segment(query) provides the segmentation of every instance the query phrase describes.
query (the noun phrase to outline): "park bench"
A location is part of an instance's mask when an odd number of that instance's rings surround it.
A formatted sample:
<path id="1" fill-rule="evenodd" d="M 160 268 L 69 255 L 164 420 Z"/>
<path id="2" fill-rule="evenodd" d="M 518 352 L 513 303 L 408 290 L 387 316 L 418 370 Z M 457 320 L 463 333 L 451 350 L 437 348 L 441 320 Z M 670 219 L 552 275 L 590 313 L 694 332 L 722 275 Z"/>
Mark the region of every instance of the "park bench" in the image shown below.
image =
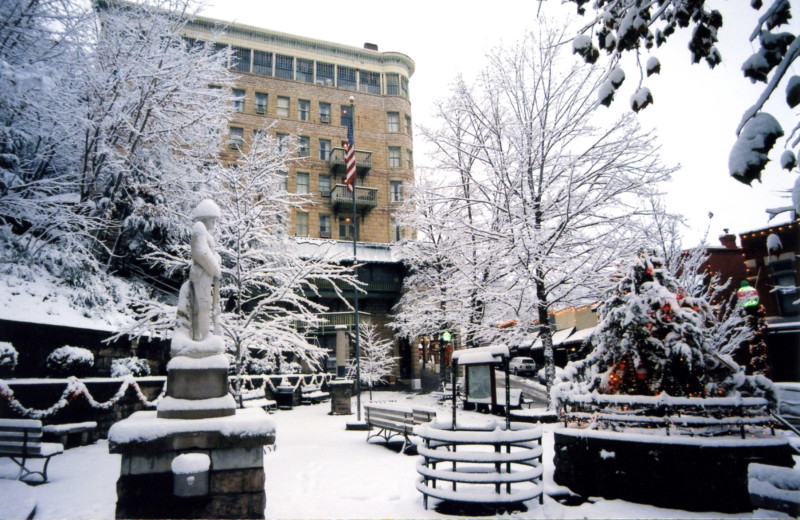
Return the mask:
<path id="1" fill-rule="evenodd" d="M 66 448 L 88 445 L 95 442 L 97 438 L 97 423 L 93 421 L 86 421 L 88 422 L 56 424 L 42 426 L 43 440 L 49 442 L 54 442 L 62 445 Z"/>
<path id="2" fill-rule="evenodd" d="M 408 436 L 413 435 L 414 426 L 429 422 L 436 418 L 436 410 L 420 407 L 410 409 L 390 404 L 370 404 L 365 406 L 365 421 L 369 429 L 375 428 L 379 430 L 375 433 L 369 431 L 367 441 L 375 437 L 383 437 L 387 444 L 394 436 L 402 436 L 404 440 L 400 453 L 404 453 L 408 447 L 414 445 Z"/>
<path id="3" fill-rule="evenodd" d="M 330 398 L 329 393 L 321 391 L 321 386 L 317 385 L 304 385 L 301 389 L 301 404 L 318 404 Z"/>
<path id="4" fill-rule="evenodd" d="M 51 457 L 58 454 L 63 453 L 63 445 L 56 443 L 50 443 L 42 442 L 43 429 L 41 421 L 28 419 L 0 419 L 0 457 L 8 457 L 21 468 L 17 477 L 20 481 L 30 475 L 41 475 L 43 483 L 47 481 L 47 468 Z M 44 459 L 44 463 L 41 471 L 36 471 L 29 468 L 30 459 Z"/>
<path id="5" fill-rule="evenodd" d="M 237 396 L 239 402 L 240 408 L 261 408 L 269 413 L 274 413 L 277 409 L 277 404 L 275 400 L 266 399 L 265 394 L 260 391 L 254 391 L 252 392 L 242 393 Z"/>

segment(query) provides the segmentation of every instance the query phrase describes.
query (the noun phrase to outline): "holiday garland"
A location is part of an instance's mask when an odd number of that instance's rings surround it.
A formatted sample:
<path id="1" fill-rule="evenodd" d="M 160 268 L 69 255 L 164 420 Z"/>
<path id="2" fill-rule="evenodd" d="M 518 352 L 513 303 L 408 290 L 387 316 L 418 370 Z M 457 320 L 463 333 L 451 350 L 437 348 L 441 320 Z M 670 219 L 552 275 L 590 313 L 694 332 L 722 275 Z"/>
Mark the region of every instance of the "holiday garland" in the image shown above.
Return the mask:
<path id="1" fill-rule="evenodd" d="M 149 401 L 143 393 L 132 375 L 127 375 L 122 377 L 122 382 L 116 393 L 108 400 L 104 402 L 99 402 L 95 400 L 84 383 L 74 376 L 67 379 L 67 385 L 58 401 L 47 409 L 27 408 L 14 397 L 14 392 L 6 381 L 0 380 L 0 398 L 6 400 L 10 409 L 22 417 L 39 420 L 51 417 L 64 409 L 79 398 L 83 398 L 90 407 L 96 410 L 109 410 L 123 398 L 127 392 L 128 388 L 133 388 L 138 402 L 142 404 L 147 408 L 155 408 L 160 400 L 166 393 L 166 380 L 159 395 L 156 399 Z M 307 383 L 301 375 L 295 385 L 291 385 L 287 376 L 282 376 L 280 386 L 290 386 L 295 390 L 302 386 L 319 386 L 331 376 L 324 374 L 313 374 Z M 270 377 L 264 377 L 264 380 L 260 386 L 256 387 L 252 384 L 252 380 L 248 378 L 250 392 L 264 392 L 268 386 L 273 393 L 277 391 Z"/>
<path id="2" fill-rule="evenodd" d="M 149 408 L 154 408 L 166 392 L 166 380 L 159 395 L 155 400 L 149 401 L 143 393 L 133 377 L 129 375 L 122 377 L 123 381 L 115 394 L 108 400 L 104 402 L 97 402 L 88 390 L 85 384 L 73 376 L 67 379 L 67 385 L 60 398 L 57 402 L 47 409 L 38 409 L 26 407 L 15 398 L 13 391 L 5 381 L 0 380 L 0 397 L 6 400 L 10 409 L 25 418 L 40 420 L 51 417 L 65 408 L 79 398 L 83 398 L 90 407 L 96 410 L 109 410 L 124 397 L 129 387 L 134 389 L 138 402 Z"/>

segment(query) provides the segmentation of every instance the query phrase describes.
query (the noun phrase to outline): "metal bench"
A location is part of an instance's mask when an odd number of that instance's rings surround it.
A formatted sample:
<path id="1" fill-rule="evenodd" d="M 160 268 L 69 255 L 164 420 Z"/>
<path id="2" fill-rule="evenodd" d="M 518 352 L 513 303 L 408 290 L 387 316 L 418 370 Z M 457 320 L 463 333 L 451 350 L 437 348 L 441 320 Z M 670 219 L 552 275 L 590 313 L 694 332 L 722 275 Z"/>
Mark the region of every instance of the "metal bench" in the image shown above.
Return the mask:
<path id="1" fill-rule="evenodd" d="M 330 398 L 330 394 L 327 392 L 322 392 L 320 386 L 316 385 L 306 385 L 301 388 L 301 404 L 318 404 Z"/>
<path id="2" fill-rule="evenodd" d="M 261 408 L 270 413 L 275 413 L 277 410 L 277 404 L 275 400 L 266 399 L 265 394 L 259 391 L 254 391 L 252 392 L 239 394 L 237 397 L 241 408 Z"/>
<path id="3" fill-rule="evenodd" d="M 47 481 L 47 468 L 51 457 L 63 453 L 63 445 L 56 443 L 50 443 L 42 442 L 43 429 L 41 421 L 28 419 L 0 419 L 0 457 L 8 457 L 21 468 L 17 477 L 20 481 L 31 475 L 40 475 L 43 483 Z M 45 459 L 41 471 L 35 471 L 28 467 L 29 459 Z"/>
<path id="4" fill-rule="evenodd" d="M 410 409 L 397 406 L 369 404 L 365 406 L 365 421 L 369 429 L 378 428 L 378 433 L 368 432 L 367 441 L 375 437 L 383 437 L 387 444 L 394 436 L 402 436 L 404 440 L 400 453 L 405 453 L 407 447 L 415 444 L 408 437 L 413 434 L 414 426 L 426 423 L 436 418 L 436 410 L 421 407 Z"/>

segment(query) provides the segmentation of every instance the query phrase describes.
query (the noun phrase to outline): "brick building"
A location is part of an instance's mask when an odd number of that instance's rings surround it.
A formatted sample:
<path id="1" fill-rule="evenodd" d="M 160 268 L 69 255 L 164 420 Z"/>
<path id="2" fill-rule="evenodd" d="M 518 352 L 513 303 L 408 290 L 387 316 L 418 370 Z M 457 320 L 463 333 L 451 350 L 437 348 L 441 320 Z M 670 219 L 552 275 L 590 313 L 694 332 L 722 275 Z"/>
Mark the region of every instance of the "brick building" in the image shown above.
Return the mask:
<path id="1" fill-rule="evenodd" d="M 720 272 L 723 279 L 732 278 L 733 282 L 731 290 L 735 291 L 742 280 L 747 280 L 758 292 L 767 317 L 767 341 L 770 376 L 774 381 L 800 381 L 800 292 L 800 264 L 797 259 L 800 254 L 800 220 L 789 223 L 748 231 L 739 235 L 740 246 L 736 244 L 736 236 L 730 233 L 719 238 L 723 247 L 709 248 L 710 255 L 706 267 L 710 272 Z"/>
<path id="2" fill-rule="evenodd" d="M 277 139 L 289 137 L 297 143 L 301 161 L 293 162 L 286 174 L 286 190 L 311 195 L 311 203 L 293 211 L 290 226 L 299 248 L 310 251 L 323 245 L 341 250 L 352 258 L 353 202 L 344 185 L 344 142 L 347 138 L 347 122 L 353 117 L 357 166 L 356 195 L 358 246 L 359 278 L 367 284 L 367 295 L 360 295 L 360 321 L 376 323 L 384 337 L 393 337 L 387 326 L 390 310 L 399 297 L 403 274 L 402 263 L 393 256 L 391 243 L 411 236 L 411 232 L 395 225 L 394 216 L 407 188 L 413 181 L 413 143 L 409 80 L 416 66 L 408 56 L 395 52 L 380 52 L 374 43 L 359 48 L 238 24 L 199 17 L 187 25 L 185 37 L 199 41 L 215 39 L 216 45 L 229 46 L 233 55 L 228 67 L 236 74 L 233 91 L 235 111 L 228 128 L 228 141 L 221 154 L 222 163 L 234 164 L 238 148 L 246 148 L 254 133 L 268 127 Z M 330 309 L 327 326 L 316 332 L 315 340 L 330 353 L 329 369 L 341 372 L 352 351 L 348 333 L 353 330 L 353 315 L 332 291 L 322 287 L 321 299 Z M 411 377 L 410 346 L 397 339 L 394 354 L 402 359 L 396 376 L 407 381 Z"/>

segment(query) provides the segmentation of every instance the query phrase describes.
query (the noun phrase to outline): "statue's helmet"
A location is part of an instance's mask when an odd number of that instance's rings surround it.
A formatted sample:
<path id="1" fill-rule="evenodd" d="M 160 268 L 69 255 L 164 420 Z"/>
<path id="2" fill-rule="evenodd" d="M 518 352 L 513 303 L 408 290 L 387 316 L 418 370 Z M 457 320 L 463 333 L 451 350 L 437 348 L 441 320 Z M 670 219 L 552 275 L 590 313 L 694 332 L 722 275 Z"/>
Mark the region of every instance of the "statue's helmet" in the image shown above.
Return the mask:
<path id="1" fill-rule="evenodd" d="M 219 206 L 213 201 L 209 199 L 205 199 L 196 206 L 193 212 L 193 220 L 196 220 L 204 218 L 219 218 L 221 214 Z"/>

